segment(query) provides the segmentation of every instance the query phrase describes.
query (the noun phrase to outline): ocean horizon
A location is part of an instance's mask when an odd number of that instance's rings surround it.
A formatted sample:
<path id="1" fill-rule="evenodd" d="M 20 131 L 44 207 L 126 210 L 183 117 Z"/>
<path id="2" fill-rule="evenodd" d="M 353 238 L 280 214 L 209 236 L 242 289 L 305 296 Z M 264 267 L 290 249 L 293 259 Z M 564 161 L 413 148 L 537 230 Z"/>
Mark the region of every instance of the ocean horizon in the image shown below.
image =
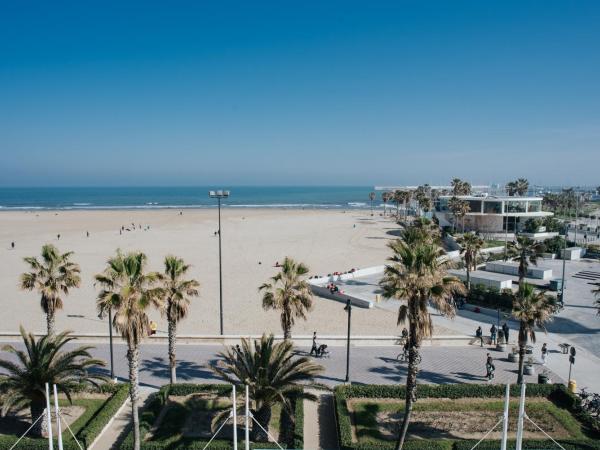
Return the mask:
<path id="1" fill-rule="evenodd" d="M 222 200 L 221 206 L 235 208 L 329 209 L 361 209 L 370 207 L 369 193 L 373 191 L 373 186 L 228 186 L 221 187 L 205 186 L 193 187 L 22 187 L 0 188 L 0 211 L 21 210 L 102 210 L 125 209 L 178 209 L 211 208 L 217 206 L 217 201 L 208 197 L 209 190 L 222 189 L 230 190 L 231 194 L 229 198 Z M 373 206 L 382 205 L 379 192 Z"/>

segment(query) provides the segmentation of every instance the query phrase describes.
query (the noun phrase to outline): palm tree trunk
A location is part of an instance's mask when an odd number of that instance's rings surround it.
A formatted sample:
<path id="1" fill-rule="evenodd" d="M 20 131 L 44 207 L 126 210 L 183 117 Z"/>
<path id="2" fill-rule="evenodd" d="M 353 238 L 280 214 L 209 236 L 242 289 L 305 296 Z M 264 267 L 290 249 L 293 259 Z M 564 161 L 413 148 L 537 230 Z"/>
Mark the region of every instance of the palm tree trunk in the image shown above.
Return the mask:
<path id="1" fill-rule="evenodd" d="M 395 449 L 400 450 L 402 449 L 405 441 L 412 411 L 414 402 L 416 401 L 416 397 L 417 379 L 419 359 L 419 344 L 413 341 L 412 335 L 413 337 L 416 331 L 415 327 L 411 326 L 410 338 L 412 342 L 409 351 L 408 368 L 406 386 L 405 411 L 403 420 L 398 438 Z"/>
<path id="2" fill-rule="evenodd" d="M 52 337 L 55 333 L 55 313 L 53 310 L 49 309 L 46 315 L 47 329 L 47 335 Z"/>
<path id="3" fill-rule="evenodd" d="M 128 347 L 127 356 L 129 364 L 130 399 L 132 410 L 132 416 L 134 439 L 134 450 L 140 450 L 140 442 L 141 444 L 140 435 L 138 409 L 139 388 L 138 383 L 139 350 L 138 345 L 132 344 L 130 343 Z"/>
<path id="4" fill-rule="evenodd" d="M 254 415 L 254 417 L 259 424 L 268 432 L 269 428 L 269 424 L 271 417 L 271 406 L 262 406 Z M 257 425 L 253 423 L 252 430 L 252 441 L 257 442 L 268 442 L 268 434 L 264 431 Z"/>
<path id="5" fill-rule="evenodd" d="M 466 280 L 467 290 L 471 291 L 470 290 L 471 286 L 470 277 L 470 268 L 468 262 L 466 265 Z"/>
<path id="6" fill-rule="evenodd" d="M 285 308 L 282 312 L 281 317 L 281 322 L 284 340 L 288 340 L 291 339 L 291 311 L 286 311 L 286 309 Z"/>
<path id="7" fill-rule="evenodd" d="M 176 342 L 176 331 L 177 323 L 173 318 L 169 318 L 168 323 L 168 347 L 170 370 L 170 383 L 175 385 L 176 381 L 176 348 L 175 350 Z"/>
<path id="8" fill-rule="evenodd" d="M 32 419 L 32 423 L 42 415 L 45 416 L 37 422 L 31 431 L 34 437 L 43 437 L 47 436 L 47 420 L 45 406 L 45 402 L 44 397 L 40 399 L 36 399 L 31 401 L 30 408 Z"/>
<path id="9" fill-rule="evenodd" d="M 518 375 L 517 384 L 522 384 L 523 380 L 524 361 L 527 342 L 527 335 L 522 324 L 519 329 L 518 339 L 519 349 L 519 356 Z"/>

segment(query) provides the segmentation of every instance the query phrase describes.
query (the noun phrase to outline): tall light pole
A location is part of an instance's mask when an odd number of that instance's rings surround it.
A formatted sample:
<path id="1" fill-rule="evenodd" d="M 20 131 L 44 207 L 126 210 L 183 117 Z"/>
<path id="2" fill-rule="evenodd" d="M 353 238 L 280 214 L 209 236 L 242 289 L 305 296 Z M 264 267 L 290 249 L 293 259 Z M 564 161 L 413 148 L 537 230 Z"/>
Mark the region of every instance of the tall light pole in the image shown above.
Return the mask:
<path id="1" fill-rule="evenodd" d="M 346 307 L 344 308 L 347 312 L 347 318 L 348 322 L 347 329 L 347 344 L 346 367 L 346 371 L 345 382 L 348 383 L 349 381 L 350 356 L 350 347 L 351 325 L 351 312 L 352 308 L 351 303 L 351 299 L 347 297 L 346 303 Z"/>
<path id="2" fill-rule="evenodd" d="M 223 302 L 222 279 L 222 259 L 221 240 L 222 236 L 221 229 L 221 198 L 228 198 L 231 192 L 227 190 L 218 190 L 216 191 L 209 191 L 209 197 L 218 199 L 218 227 L 219 249 L 219 296 L 220 318 L 220 334 L 223 335 L 224 333 L 223 320 Z"/>

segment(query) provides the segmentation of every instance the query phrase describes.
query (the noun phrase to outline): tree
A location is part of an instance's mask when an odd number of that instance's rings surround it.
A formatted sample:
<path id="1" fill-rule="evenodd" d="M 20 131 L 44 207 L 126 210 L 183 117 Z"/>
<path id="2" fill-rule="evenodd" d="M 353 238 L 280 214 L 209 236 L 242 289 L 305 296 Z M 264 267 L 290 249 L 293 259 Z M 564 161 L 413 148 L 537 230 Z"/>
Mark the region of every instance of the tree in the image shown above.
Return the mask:
<path id="1" fill-rule="evenodd" d="M 151 307 L 161 308 L 164 291 L 156 285 L 161 276 L 155 272 L 146 272 L 147 259 L 145 254 L 140 252 L 133 252 L 123 255 L 119 249 L 116 255 L 108 260 L 107 266 L 103 273 L 95 275 L 95 279 L 102 289 L 97 298 L 97 307 L 99 312 L 103 314 L 110 309 L 114 312 L 113 317 L 113 325 L 127 343 L 127 356 L 129 367 L 130 395 L 132 411 L 135 450 L 140 450 L 140 438 L 138 408 L 139 387 L 138 382 L 139 356 L 139 346 L 144 337 L 148 336 L 150 331 L 150 323 L 147 313 Z"/>
<path id="2" fill-rule="evenodd" d="M 457 242 L 460 246 L 460 253 L 464 255 L 466 274 L 466 281 L 467 289 L 471 289 L 470 278 L 470 274 L 471 270 L 476 270 L 477 257 L 484 245 L 484 240 L 473 232 L 465 233 L 457 238 Z"/>
<path id="3" fill-rule="evenodd" d="M 380 283 L 385 299 L 395 298 L 403 302 L 398 311 L 398 324 L 408 321 L 409 331 L 409 354 L 406 387 L 405 412 L 396 447 L 402 449 L 407 432 L 413 406 L 416 399 L 417 377 L 420 360 L 420 349 L 423 339 L 433 334 L 433 323 L 427 307 L 431 305 L 445 315 L 453 317 L 455 311 L 450 300 L 454 294 L 466 294 L 465 286 L 460 280 L 447 274 L 447 270 L 451 262 L 445 257 L 443 249 L 429 238 L 421 241 L 415 238 L 416 234 L 410 232 L 406 234 L 408 242 L 403 238 L 393 241 L 388 245 L 394 254 L 389 258 L 390 263 L 386 265 L 383 278 Z"/>
<path id="4" fill-rule="evenodd" d="M 276 404 L 281 404 L 284 410 L 293 417 L 291 397 L 299 395 L 298 401 L 303 398 L 313 400 L 317 399 L 312 395 L 307 393 L 301 393 L 301 388 L 315 386 L 314 377 L 323 371 L 322 367 L 314 363 L 307 357 L 295 357 L 292 341 L 285 341 L 275 344 L 273 335 L 263 335 L 260 341 L 255 340 L 252 347 L 250 339 L 243 339 L 239 350 L 234 347 L 228 348 L 217 355 L 219 359 L 216 365 L 212 366 L 212 370 L 224 381 L 231 384 L 249 386 L 249 393 L 253 406 L 251 410 L 254 417 L 263 428 L 268 432 L 272 408 Z M 252 426 L 252 440 L 256 442 L 263 442 L 268 440 L 267 434 L 258 427 Z"/>
<path id="5" fill-rule="evenodd" d="M 452 192 L 453 196 L 462 196 L 471 194 L 471 184 L 458 178 L 453 178 L 451 182 Z"/>
<path id="6" fill-rule="evenodd" d="M 525 236 L 517 236 L 517 240 L 507 244 L 508 252 L 509 257 L 514 261 L 520 262 L 518 271 L 519 277 L 519 285 L 523 284 L 525 278 L 527 274 L 527 270 L 530 264 L 537 265 L 537 259 L 544 251 L 544 247 L 543 243 L 535 241 Z"/>
<path id="7" fill-rule="evenodd" d="M 188 313 L 192 297 L 198 297 L 200 283 L 194 279 L 188 280 L 184 278 L 190 266 L 183 261 L 183 259 L 173 256 L 167 256 L 164 261 L 164 274 L 161 274 L 162 287 L 165 295 L 163 304 L 162 313 L 166 316 L 168 324 L 168 348 L 170 368 L 170 384 L 176 383 L 176 344 L 177 322 L 185 318 Z"/>
<path id="8" fill-rule="evenodd" d="M 399 190 L 395 190 L 393 193 L 392 199 L 396 205 L 396 217 L 398 221 L 400 217 L 399 210 L 400 203 L 401 204 L 404 200 L 404 196 L 403 191 Z"/>
<path id="9" fill-rule="evenodd" d="M 460 213 L 462 209 L 462 200 L 455 196 L 452 196 L 448 201 L 448 208 L 452 213 L 454 217 L 453 228 L 454 231 L 456 231 L 456 223 L 458 219 Z"/>
<path id="10" fill-rule="evenodd" d="M 0 368 L 6 372 L 0 376 L 0 398 L 2 406 L 2 416 L 11 410 L 19 410 L 26 407 L 30 409 L 32 423 L 43 414 L 46 406 L 45 383 L 56 384 L 57 390 L 65 395 L 71 403 L 71 393 L 83 383 L 98 386 L 99 382 L 106 381 L 106 377 L 89 371 L 105 365 L 101 360 L 91 358 L 89 351 L 94 347 L 88 346 L 83 346 L 65 350 L 64 347 L 76 339 L 69 336 L 69 332 L 64 332 L 57 335 L 49 334 L 37 340 L 32 333 L 27 333 L 21 325 L 20 332 L 23 340 L 24 350 L 18 349 L 10 345 L 4 345 L 1 349 L 16 356 L 17 362 L 6 360 L 0 360 Z M 40 419 L 32 429 L 34 436 L 41 437 L 46 426 L 45 419 Z"/>
<path id="11" fill-rule="evenodd" d="M 427 197 L 422 197 L 419 201 L 419 205 L 421 209 L 425 212 L 427 212 L 431 210 L 433 206 L 433 203 L 431 198 Z"/>
<path id="12" fill-rule="evenodd" d="M 281 312 L 280 320 L 285 340 L 291 339 L 291 330 L 297 317 L 306 320 L 306 313 L 312 309 L 312 304 L 313 298 L 312 291 L 308 282 L 301 278 L 309 272 L 309 268 L 302 263 L 297 263 L 293 259 L 286 257 L 283 262 L 280 272 L 276 275 L 270 278 L 270 282 L 262 284 L 259 288 L 259 292 L 263 292 L 262 305 L 265 310 L 273 309 Z"/>
<path id="13" fill-rule="evenodd" d="M 552 319 L 552 315 L 556 307 L 554 299 L 546 295 L 542 292 L 536 292 L 533 286 L 523 282 L 520 286 L 513 303 L 513 309 L 512 314 L 519 322 L 519 332 L 518 336 L 519 350 L 519 367 L 517 384 L 523 383 L 523 370 L 527 344 L 529 339 L 534 343 L 536 342 L 535 327 L 542 329 L 545 333 L 545 324 Z"/>
<path id="14" fill-rule="evenodd" d="M 527 194 L 529 190 L 529 183 L 527 179 L 523 178 L 520 178 L 516 180 L 516 192 L 519 196 L 523 196 Z"/>
<path id="15" fill-rule="evenodd" d="M 507 195 L 511 196 L 515 196 L 517 192 L 517 183 L 514 181 L 510 181 L 512 182 L 508 182 L 505 186 L 505 188 Z"/>
<path id="16" fill-rule="evenodd" d="M 373 201 L 375 200 L 376 196 L 375 192 L 370 192 L 369 194 L 369 198 L 371 205 L 371 216 L 373 216 Z"/>
<path id="17" fill-rule="evenodd" d="M 46 316 L 48 335 L 53 335 L 55 331 L 55 317 L 56 311 L 62 309 L 63 305 L 62 295 L 68 295 L 71 288 L 80 287 L 80 267 L 70 260 L 74 252 L 61 253 L 53 244 L 47 244 L 42 247 L 41 261 L 34 257 L 27 257 L 23 259 L 29 266 L 31 271 L 22 274 L 20 280 L 21 289 L 31 291 L 36 290 L 41 296 L 41 306 Z"/>
<path id="18" fill-rule="evenodd" d="M 392 194 L 389 192 L 382 192 L 381 197 L 384 204 L 384 210 L 383 214 L 385 217 L 386 213 L 386 209 L 387 203 L 392 197 Z"/>

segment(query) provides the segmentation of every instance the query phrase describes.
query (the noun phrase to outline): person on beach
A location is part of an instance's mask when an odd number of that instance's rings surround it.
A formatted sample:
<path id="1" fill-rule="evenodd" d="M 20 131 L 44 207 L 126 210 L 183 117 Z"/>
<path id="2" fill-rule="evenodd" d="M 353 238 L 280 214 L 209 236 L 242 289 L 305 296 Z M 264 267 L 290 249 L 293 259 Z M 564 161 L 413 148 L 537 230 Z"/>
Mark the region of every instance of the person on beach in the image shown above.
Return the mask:
<path id="1" fill-rule="evenodd" d="M 509 341 L 509 328 L 506 322 L 504 322 L 502 326 L 502 328 L 504 335 L 505 340 L 508 345 Z"/>
<path id="2" fill-rule="evenodd" d="M 317 355 L 318 357 L 318 346 L 316 341 L 317 339 L 317 335 L 316 331 L 314 331 L 312 341 L 312 347 L 310 352 L 310 356 L 312 356 L 314 351 L 316 357 Z"/>
<path id="3" fill-rule="evenodd" d="M 494 323 L 490 329 L 491 343 L 494 345 L 498 344 L 497 343 L 497 338 L 496 340 L 497 334 L 497 329 Z"/>
<path id="4" fill-rule="evenodd" d="M 480 346 L 483 347 L 483 334 L 481 326 L 479 326 L 476 331 L 476 338 L 480 340 Z"/>
<path id="5" fill-rule="evenodd" d="M 90 233 L 89 235 L 89 231 L 86 231 L 86 237 L 88 237 L 89 239 Z"/>
<path id="6" fill-rule="evenodd" d="M 547 345 L 546 343 L 543 343 L 541 350 L 541 353 L 542 365 L 546 366 L 548 352 Z"/>
<path id="7" fill-rule="evenodd" d="M 493 359 L 490 354 L 491 353 L 487 353 L 486 364 L 486 377 L 488 381 L 490 381 L 494 378 L 495 366 L 493 363 Z"/>
<path id="8" fill-rule="evenodd" d="M 57 240 L 60 240 L 60 236 L 62 235 L 58 234 L 57 235 Z"/>
<path id="9" fill-rule="evenodd" d="M 13 242 L 15 241 L 11 242 L 11 247 L 14 251 L 15 246 L 15 242 Z"/>

